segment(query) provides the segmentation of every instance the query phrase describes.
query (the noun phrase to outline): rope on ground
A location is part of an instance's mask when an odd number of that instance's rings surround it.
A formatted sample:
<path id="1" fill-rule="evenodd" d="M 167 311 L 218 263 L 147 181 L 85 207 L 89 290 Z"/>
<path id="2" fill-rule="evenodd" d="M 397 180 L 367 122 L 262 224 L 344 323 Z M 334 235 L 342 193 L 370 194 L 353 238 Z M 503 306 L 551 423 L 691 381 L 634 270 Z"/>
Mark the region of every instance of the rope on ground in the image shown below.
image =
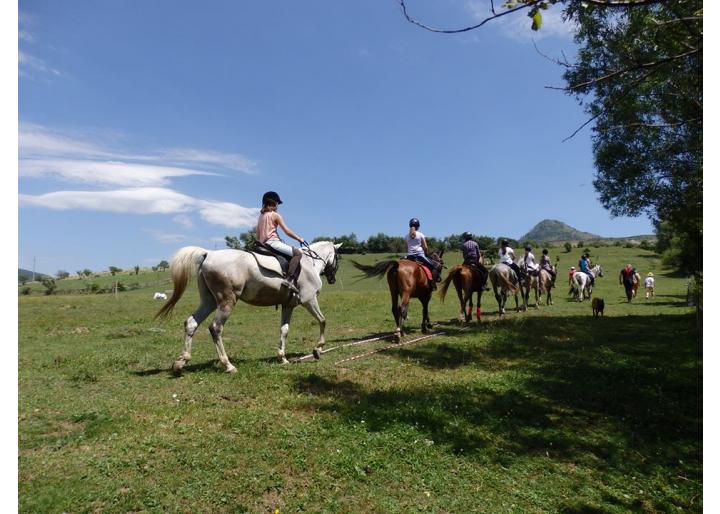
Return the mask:
<path id="1" fill-rule="evenodd" d="M 447 334 L 449 331 L 443 331 L 427 335 L 426 335 L 407 341 L 383 347 L 367 352 L 343 359 L 340 360 L 335 363 L 336 366 L 347 362 L 354 361 L 374 354 L 412 344 L 435 337 Z M 458 330 L 457 332 L 462 332 L 473 327 L 467 326 Z"/>
<path id="2" fill-rule="evenodd" d="M 321 350 L 320 355 L 323 355 L 332 351 L 343 348 L 353 346 L 360 345 L 389 338 L 394 336 L 394 332 L 389 332 L 379 336 L 361 340 L 343 344 Z M 291 362 L 296 363 L 302 362 L 316 357 L 314 352 L 295 359 L 291 359 Z"/>

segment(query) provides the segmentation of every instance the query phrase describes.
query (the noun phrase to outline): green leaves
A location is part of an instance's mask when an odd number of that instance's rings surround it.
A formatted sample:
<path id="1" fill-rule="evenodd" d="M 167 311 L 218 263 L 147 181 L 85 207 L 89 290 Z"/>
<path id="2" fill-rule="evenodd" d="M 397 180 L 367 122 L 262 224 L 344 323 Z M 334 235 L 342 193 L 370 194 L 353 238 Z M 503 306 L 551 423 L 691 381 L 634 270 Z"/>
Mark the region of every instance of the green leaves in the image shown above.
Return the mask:
<path id="1" fill-rule="evenodd" d="M 542 24 L 542 16 L 539 9 L 535 8 L 528 13 L 528 15 L 532 20 L 531 30 L 535 31 L 539 30 Z"/>

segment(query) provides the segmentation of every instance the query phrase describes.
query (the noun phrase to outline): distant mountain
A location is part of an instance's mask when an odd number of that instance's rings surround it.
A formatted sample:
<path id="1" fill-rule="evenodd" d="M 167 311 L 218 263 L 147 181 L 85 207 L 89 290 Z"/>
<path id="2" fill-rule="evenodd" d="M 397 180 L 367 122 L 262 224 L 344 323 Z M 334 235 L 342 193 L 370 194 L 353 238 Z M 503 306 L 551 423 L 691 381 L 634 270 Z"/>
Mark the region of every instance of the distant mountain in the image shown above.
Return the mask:
<path id="1" fill-rule="evenodd" d="M 594 239 L 601 239 L 601 236 L 586 232 L 581 231 L 572 227 L 560 221 L 547 219 L 540 222 L 536 225 L 527 233 L 518 239 L 520 242 L 527 241 L 534 241 L 538 242 L 545 241 L 570 241 Z"/>
<path id="2" fill-rule="evenodd" d="M 33 273 L 31 270 L 27 270 L 19 268 L 18 269 L 18 278 L 22 277 L 27 278 L 25 279 L 29 281 L 32 280 Z M 35 272 L 35 278 L 36 280 L 40 280 L 44 277 L 49 276 L 41 273 Z"/>

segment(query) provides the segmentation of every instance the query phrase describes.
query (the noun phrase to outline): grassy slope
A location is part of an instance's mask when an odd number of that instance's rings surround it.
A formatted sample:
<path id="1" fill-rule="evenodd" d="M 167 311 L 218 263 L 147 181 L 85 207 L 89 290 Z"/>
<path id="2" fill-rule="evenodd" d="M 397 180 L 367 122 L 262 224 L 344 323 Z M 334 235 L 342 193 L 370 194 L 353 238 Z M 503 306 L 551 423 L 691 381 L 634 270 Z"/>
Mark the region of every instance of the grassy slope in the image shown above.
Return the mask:
<path id="1" fill-rule="evenodd" d="M 196 291 L 191 288 L 171 322 L 162 325 L 151 320 L 160 303 L 152 301 L 152 288 L 113 295 L 30 296 L 20 298 L 19 365 L 19 493 L 22 512 L 244 512 L 421 512 L 615 512 L 700 511 L 702 507 L 702 369 L 692 311 L 683 305 L 685 280 L 660 271 L 652 254 L 636 249 L 600 248 L 595 259 L 607 269 L 595 292 L 606 300 L 606 319 L 592 319 L 589 304 L 567 302 L 559 285 L 555 305 L 495 322 L 493 298 L 484 296 L 485 322 L 461 334 L 451 326 L 450 334 L 335 367 L 335 361 L 387 343 L 351 348 L 329 353 L 320 361 L 282 367 L 274 362 L 279 312 L 238 305 L 225 330 L 226 348 L 239 373 L 226 376 L 216 365 L 216 355 L 204 324 L 195 339 L 193 358 L 183 378 L 171 378 L 166 370 L 181 349 L 182 319 L 195 307 Z M 393 329 L 385 280 L 353 282 L 356 273 L 345 257 L 337 285 L 325 285 L 319 300 L 328 320 L 329 346 Z M 657 299 L 627 305 L 616 275 L 626 261 L 657 275 Z M 318 330 L 308 313 L 298 309 L 291 326 L 288 352 L 298 354 L 311 350 Z M 430 303 L 433 321 L 457 317 L 457 300 L 449 294 L 446 304 Z M 409 324 L 418 333 L 419 303 L 412 301 Z M 566 270 L 578 256 L 561 253 L 561 266 Z M 357 257 L 371 263 L 379 256 Z"/>

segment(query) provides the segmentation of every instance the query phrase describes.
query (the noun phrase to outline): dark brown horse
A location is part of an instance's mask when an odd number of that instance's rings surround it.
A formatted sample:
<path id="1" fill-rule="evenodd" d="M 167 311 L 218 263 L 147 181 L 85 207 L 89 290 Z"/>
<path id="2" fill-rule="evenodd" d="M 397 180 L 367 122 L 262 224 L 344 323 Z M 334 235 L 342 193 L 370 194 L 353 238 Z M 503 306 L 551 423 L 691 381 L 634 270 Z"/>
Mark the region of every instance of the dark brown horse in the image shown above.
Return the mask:
<path id="1" fill-rule="evenodd" d="M 365 265 L 351 261 L 355 267 L 364 273 L 366 278 L 379 277 L 386 274 L 391 296 L 392 306 L 392 312 L 396 325 L 395 335 L 398 343 L 405 334 L 404 325 L 408 312 L 408 306 L 411 298 L 417 298 L 423 306 L 422 327 L 422 332 L 426 334 L 431 325 L 428 312 L 428 306 L 432 293 L 432 285 L 420 263 L 406 259 L 398 260 L 388 260 L 379 262 L 374 265 Z M 442 268 L 443 263 L 442 259 L 443 251 L 431 254 L 430 259 Z"/>
<path id="2" fill-rule="evenodd" d="M 447 277 L 440 288 L 438 293 L 441 300 L 443 301 L 449 288 L 450 282 L 454 285 L 459 299 L 461 312 L 460 317 L 460 321 L 470 322 L 472 319 L 472 313 L 473 305 L 472 296 L 476 291 L 478 296 L 476 318 L 479 321 L 481 317 L 481 296 L 487 282 L 488 276 L 487 272 L 483 274 L 478 269 L 466 264 L 459 264 L 450 269 Z"/>

